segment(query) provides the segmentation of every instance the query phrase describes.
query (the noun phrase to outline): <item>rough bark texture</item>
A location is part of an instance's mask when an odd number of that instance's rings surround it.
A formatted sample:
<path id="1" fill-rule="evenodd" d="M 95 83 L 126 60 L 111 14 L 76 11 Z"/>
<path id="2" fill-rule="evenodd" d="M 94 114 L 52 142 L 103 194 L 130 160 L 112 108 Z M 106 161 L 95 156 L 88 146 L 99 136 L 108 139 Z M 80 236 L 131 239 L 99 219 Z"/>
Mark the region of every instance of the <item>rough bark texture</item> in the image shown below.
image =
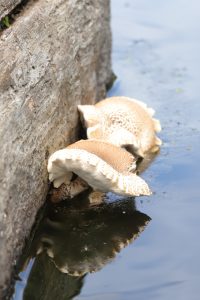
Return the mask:
<path id="1" fill-rule="evenodd" d="M 0 0 L 0 19 L 9 13 L 15 6 L 21 2 L 21 0 Z"/>
<path id="2" fill-rule="evenodd" d="M 99 1 L 88 0 L 84 1 L 74 0 L 39 0 L 28 5 L 17 18 L 13 25 L 2 33 L 0 37 L 0 143 L 1 150 L 0 163 L 0 269 L 5 271 L 0 273 L 0 299 L 16 260 L 20 253 L 25 238 L 29 233 L 39 207 L 43 203 L 48 189 L 46 165 L 48 156 L 54 151 L 75 140 L 77 132 L 78 115 L 77 110 L 77 104 L 93 103 L 105 95 L 105 86 L 111 77 L 110 58 L 110 49 L 111 41 L 109 21 L 109 0 Z"/>

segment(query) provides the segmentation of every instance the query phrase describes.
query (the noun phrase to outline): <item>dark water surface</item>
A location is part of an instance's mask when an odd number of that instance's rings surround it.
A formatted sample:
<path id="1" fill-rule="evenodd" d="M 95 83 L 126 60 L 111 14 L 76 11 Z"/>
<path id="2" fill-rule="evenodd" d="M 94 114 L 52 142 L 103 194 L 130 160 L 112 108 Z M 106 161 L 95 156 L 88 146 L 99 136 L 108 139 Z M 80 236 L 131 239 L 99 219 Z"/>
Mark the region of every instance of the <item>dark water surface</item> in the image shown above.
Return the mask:
<path id="1" fill-rule="evenodd" d="M 81 206 L 78 199 L 76 206 L 69 204 L 64 209 L 48 207 L 47 216 L 41 224 L 31 249 L 28 253 L 29 257 L 45 249 L 54 262 L 42 253 L 32 260 L 20 275 L 21 280 L 16 285 L 15 300 L 47 299 L 120 300 L 144 300 L 148 299 L 161 300 L 196 300 L 200 299 L 200 240 L 199 236 L 200 220 L 200 107 L 199 91 L 200 75 L 200 41 L 199 37 L 200 27 L 200 5 L 198 1 L 174 0 L 165 1 L 155 0 L 112 0 L 113 51 L 113 67 L 118 78 L 109 95 L 124 95 L 140 99 L 156 110 L 156 117 L 160 119 L 163 129 L 160 135 L 164 143 L 159 154 L 143 175 L 155 193 L 151 196 L 113 202 L 109 201 L 98 208 L 88 206 L 87 201 L 83 199 Z M 66 271 L 72 275 L 63 274 L 58 270 Z M 89 271 L 97 272 L 84 275 Z"/>

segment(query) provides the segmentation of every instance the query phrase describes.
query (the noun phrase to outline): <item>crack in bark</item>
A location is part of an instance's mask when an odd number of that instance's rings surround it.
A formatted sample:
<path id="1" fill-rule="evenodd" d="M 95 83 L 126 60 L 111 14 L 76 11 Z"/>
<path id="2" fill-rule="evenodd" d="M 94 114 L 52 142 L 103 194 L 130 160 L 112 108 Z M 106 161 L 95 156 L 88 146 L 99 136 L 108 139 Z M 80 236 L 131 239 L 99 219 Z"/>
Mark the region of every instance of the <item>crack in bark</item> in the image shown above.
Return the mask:
<path id="1" fill-rule="evenodd" d="M 21 12 L 23 12 L 28 5 L 32 2 L 36 2 L 38 0 L 23 0 L 18 4 L 7 14 L 3 16 L 0 20 L 0 35 L 1 35 L 3 31 L 9 28 L 16 20 L 19 16 Z"/>

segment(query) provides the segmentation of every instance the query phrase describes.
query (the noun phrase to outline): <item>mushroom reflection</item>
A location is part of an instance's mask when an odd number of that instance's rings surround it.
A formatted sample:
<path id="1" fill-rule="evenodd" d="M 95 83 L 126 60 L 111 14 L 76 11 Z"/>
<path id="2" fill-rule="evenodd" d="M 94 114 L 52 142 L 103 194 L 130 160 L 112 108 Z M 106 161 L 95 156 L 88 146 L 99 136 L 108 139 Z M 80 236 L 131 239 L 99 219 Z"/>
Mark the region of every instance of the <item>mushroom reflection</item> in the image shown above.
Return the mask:
<path id="1" fill-rule="evenodd" d="M 79 201 L 74 200 L 56 205 L 49 204 L 47 215 L 41 223 L 34 240 L 34 253 L 46 252 L 59 270 L 63 273 L 67 273 L 74 276 L 81 276 L 87 273 L 97 271 L 112 260 L 113 260 L 117 253 L 128 244 L 134 241 L 145 228 L 150 220 L 149 216 L 136 210 L 134 203 L 131 199 L 122 200 L 112 203 L 103 203 L 98 206 L 89 206 L 79 197 Z"/>
<path id="2" fill-rule="evenodd" d="M 23 293 L 23 300 L 45 300 L 43 299 L 53 300 L 57 299 L 62 300 L 69 300 L 74 299 L 75 296 L 79 295 L 84 284 L 84 276 L 77 277 L 73 277 L 67 274 L 62 273 L 57 269 L 53 263 L 45 253 L 42 253 L 36 257 L 34 261 Z M 17 297 L 13 299 L 19 300 L 19 298 Z"/>

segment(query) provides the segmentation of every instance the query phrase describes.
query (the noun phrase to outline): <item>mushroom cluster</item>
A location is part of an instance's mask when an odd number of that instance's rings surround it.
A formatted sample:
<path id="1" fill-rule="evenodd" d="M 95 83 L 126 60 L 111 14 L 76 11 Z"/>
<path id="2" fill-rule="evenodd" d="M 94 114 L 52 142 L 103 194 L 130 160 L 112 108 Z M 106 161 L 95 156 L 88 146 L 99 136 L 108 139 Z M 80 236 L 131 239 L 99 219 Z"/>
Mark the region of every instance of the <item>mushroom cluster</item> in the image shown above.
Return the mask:
<path id="1" fill-rule="evenodd" d="M 53 183 L 54 189 L 51 196 L 51 200 L 56 202 L 68 197 L 73 197 L 89 187 L 88 186 L 92 187 L 94 191 L 103 192 L 103 193 L 110 192 L 125 196 L 131 196 L 150 195 L 151 191 L 146 182 L 136 174 L 136 163 L 139 157 L 144 158 L 147 153 L 158 151 L 162 141 L 155 134 L 161 130 L 160 122 L 153 118 L 154 110 L 147 107 L 147 105 L 137 100 L 125 97 L 112 97 L 101 101 L 94 105 L 79 105 L 78 109 L 80 113 L 82 122 L 86 129 L 88 140 L 81 140 L 53 153 L 50 157 L 48 163 L 49 180 Z M 74 181 L 72 180 L 73 174 L 79 175 Z"/>

